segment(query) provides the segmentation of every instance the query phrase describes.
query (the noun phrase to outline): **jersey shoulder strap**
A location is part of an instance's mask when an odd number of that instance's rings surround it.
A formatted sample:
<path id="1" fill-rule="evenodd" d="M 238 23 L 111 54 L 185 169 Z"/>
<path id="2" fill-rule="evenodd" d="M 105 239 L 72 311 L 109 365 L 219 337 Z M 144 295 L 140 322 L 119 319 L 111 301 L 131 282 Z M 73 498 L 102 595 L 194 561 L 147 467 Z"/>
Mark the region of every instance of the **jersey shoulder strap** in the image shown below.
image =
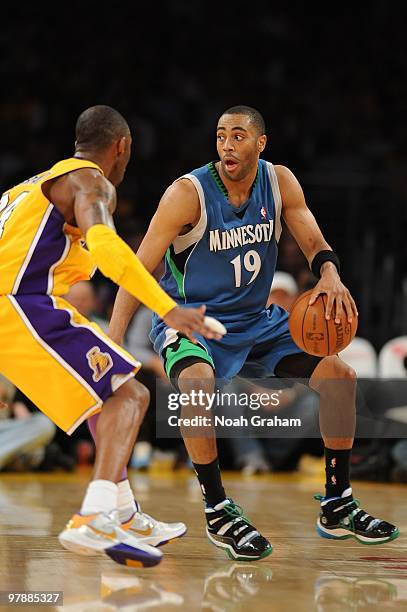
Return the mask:
<path id="1" fill-rule="evenodd" d="M 70 158 L 56 163 L 50 170 L 37 174 L 22 182 L 10 188 L 3 193 L 3 197 L 7 198 L 7 200 L 12 200 L 22 193 L 29 193 L 33 191 L 36 193 L 41 193 L 41 190 L 35 189 L 38 185 L 78 169 L 87 168 L 94 168 L 103 174 L 103 172 L 99 166 L 95 163 L 90 161 L 77 158 Z"/>
<path id="2" fill-rule="evenodd" d="M 76 170 L 84 168 L 92 168 L 97 169 L 103 176 L 103 172 L 99 166 L 95 163 L 91 161 L 73 157 L 68 159 L 62 160 L 54 165 L 49 171 L 41 175 L 42 180 L 47 180 L 61 176 L 70 172 Z"/>

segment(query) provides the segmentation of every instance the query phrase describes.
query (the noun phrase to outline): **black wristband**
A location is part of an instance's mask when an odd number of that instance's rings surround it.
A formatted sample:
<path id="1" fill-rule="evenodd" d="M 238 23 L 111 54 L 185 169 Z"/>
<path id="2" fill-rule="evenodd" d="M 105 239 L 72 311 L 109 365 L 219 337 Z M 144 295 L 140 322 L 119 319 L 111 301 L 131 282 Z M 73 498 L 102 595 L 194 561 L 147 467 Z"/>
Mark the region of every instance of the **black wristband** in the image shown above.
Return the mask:
<path id="1" fill-rule="evenodd" d="M 330 250 L 321 250 L 314 257 L 310 266 L 311 270 L 316 278 L 321 278 L 320 270 L 323 264 L 329 261 L 333 263 L 336 267 L 339 275 L 340 273 L 340 261 L 338 255 L 334 251 Z"/>

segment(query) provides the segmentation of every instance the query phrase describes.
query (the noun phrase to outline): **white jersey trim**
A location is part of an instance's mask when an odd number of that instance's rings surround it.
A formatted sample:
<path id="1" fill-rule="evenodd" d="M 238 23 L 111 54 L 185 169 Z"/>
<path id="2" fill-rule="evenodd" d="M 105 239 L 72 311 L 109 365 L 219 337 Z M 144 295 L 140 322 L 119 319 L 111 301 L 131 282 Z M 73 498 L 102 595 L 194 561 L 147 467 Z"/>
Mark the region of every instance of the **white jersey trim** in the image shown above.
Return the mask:
<path id="1" fill-rule="evenodd" d="M 74 379 L 83 387 L 84 387 L 93 399 L 96 400 L 96 404 L 90 409 L 93 410 L 98 406 L 103 404 L 103 401 L 96 392 L 81 375 L 52 348 L 37 332 L 31 323 L 28 317 L 17 301 L 15 296 L 7 295 L 9 300 L 25 325 L 32 335 L 37 341 L 65 370 L 71 374 Z"/>
<path id="2" fill-rule="evenodd" d="M 281 216 L 282 212 L 282 202 L 281 195 L 279 187 L 278 179 L 273 165 L 271 162 L 266 162 L 269 178 L 271 184 L 275 206 L 275 239 L 278 244 L 281 234 L 282 230 Z"/>
<path id="3" fill-rule="evenodd" d="M 50 203 L 46 209 L 41 220 L 40 224 L 34 237 L 29 248 L 23 263 L 19 271 L 14 283 L 11 294 L 16 294 L 18 291 L 23 277 L 30 262 L 35 249 L 39 241 L 42 236 L 43 231 L 48 220 L 54 207 L 53 204 Z"/>
<path id="4" fill-rule="evenodd" d="M 58 260 L 50 267 L 48 275 L 48 280 L 47 295 L 51 294 L 54 287 L 54 272 L 57 267 L 64 262 L 68 255 L 71 246 L 71 242 L 67 235 L 65 237 L 66 241 L 65 245 L 64 250 L 59 260 Z"/>
<path id="5" fill-rule="evenodd" d="M 178 254 L 199 241 L 204 234 L 207 226 L 207 215 L 204 191 L 200 182 L 193 174 L 186 174 L 176 180 L 189 179 L 195 187 L 199 197 L 201 212 L 200 218 L 196 226 L 186 234 L 177 236 L 173 243 L 175 254 Z"/>
<path id="6" fill-rule="evenodd" d="M 113 340 L 101 333 L 91 325 L 88 325 L 84 323 L 77 323 L 73 320 L 74 312 L 68 306 L 59 306 L 55 296 L 51 295 L 50 298 L 53 304 L 54 309 L 58 311 L 62 310 L 68 313 L 70 318 L 69 324 L 75 328 L 83 328 L 88 330 L 95 336 L 105 344 L 120 357 L 130 365 L 136 368 L 140 368 L 142 366 L 141 362 L 134 358 L 130 359 Z"/>

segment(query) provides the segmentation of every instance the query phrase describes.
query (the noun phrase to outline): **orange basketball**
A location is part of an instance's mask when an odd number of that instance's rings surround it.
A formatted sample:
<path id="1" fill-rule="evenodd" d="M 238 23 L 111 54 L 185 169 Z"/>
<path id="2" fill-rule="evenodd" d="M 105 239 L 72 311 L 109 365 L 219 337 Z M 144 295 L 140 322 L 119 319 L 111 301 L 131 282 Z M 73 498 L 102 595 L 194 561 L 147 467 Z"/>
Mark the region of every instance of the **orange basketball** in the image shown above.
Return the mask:
<path id="1" fill-rule="evenodd" d="M 341 351 L 349 344 L 356 334 L 358 323 L 357 317 L 353 316 L 350 324 L 347 319 L 347 315 L 344 310 L 339 324 L 335 323 L 335 312 L 331 313 L 331 319 L 325 320 L 325 311 L 327 300 L 327 294 L 320 294 L 315 302 L 310 307 L 308 303 L 312 290 L 308 290 L 299 296 L 292 306 L 289 316 L 289 328 L 293 339 L 297 346 L 307 353 L 317 356 L 327 356 L 334 355 Z"/>

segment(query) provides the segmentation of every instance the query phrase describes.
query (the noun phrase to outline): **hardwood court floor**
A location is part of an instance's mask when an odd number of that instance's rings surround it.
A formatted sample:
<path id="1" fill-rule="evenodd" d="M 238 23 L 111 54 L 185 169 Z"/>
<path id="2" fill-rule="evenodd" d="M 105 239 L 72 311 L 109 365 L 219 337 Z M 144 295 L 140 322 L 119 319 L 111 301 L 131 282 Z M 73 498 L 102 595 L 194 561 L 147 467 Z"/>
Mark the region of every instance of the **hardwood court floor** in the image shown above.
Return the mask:
<path id="1" fill-rule="evenodd" d="M 239 611 L 326 612 L 407 610 L 407 529 L 406 486 L 357 484 L 354 491 L 369 511 L 399 525 L 402 535 L 395 542 L 380 546 L 363 546 L 353 541 L 333 542 L 316 537 L 314 525 L 319 505 L 311 497 L 318 490 L 321 479 L 311 475 L 273 476 L 245 478 L 233 473 L 225 477 L 228 494 L 241 504 L 259 529 L 272 540 L 275 552 L 265 560 L 254 563 L 234 563 L 208 542 L 204 534 L 200 492 L 191 473 L 176 474 L 155 470 L 149 477 L 132 473 L 131 478 L 145 511 L 165 520 L 184 520 L 190 530 L 185 537 L 164 547 L 165 557 L 160 565 L 152 569 L 139 570 L 121 567 L 107 558 L 77 556 L 61 548 L 56 537 L 67 520 L 79 507 L 90 473 L 86 471 L 74 474 L 24 475 L 1 474 L 0 479 L 0 590 L 63 590 L 65 606 L 53 609 L 68 611 L 105 611 L 184 610 Z"/>

